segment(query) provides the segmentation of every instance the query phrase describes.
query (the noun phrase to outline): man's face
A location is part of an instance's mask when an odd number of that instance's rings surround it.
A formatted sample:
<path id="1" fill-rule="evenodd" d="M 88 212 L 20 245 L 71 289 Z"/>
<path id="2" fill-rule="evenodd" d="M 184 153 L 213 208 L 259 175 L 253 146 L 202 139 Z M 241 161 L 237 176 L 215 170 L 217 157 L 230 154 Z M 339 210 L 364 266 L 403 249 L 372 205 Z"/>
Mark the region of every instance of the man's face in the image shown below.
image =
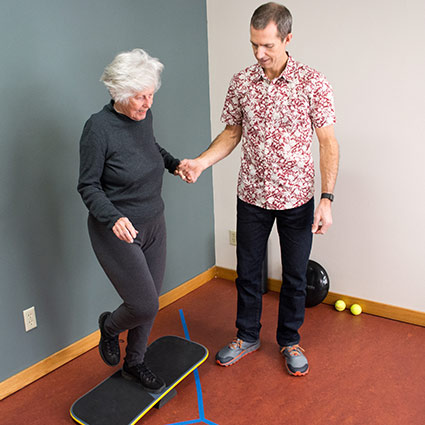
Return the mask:
<path id="1" fill-rule="evenodd" d="M 264 29 L 256 29 L 251 26 L 250 29 L 250 39 L 254 54 L 258 62 L 266 72 L 266 76 L 270 72 L 281 72 L 287 60 L 286 47 L 292 38 L 292 34 L 288 34 L 286 38 L 283 41 L 278 34 L 277 27 L 274 22 L 270 22 Z"/>

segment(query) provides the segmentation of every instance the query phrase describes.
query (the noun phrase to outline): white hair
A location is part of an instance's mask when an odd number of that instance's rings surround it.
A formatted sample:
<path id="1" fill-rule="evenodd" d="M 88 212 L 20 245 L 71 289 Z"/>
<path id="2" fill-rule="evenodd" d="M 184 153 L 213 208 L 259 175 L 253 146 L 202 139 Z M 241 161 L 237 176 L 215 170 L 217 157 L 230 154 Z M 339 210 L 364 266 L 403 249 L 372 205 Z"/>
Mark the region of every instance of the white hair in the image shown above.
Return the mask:
<path id="1" fill-rule="evenodd" d="M 113 100 L 124 103 L 137 92 L 143 91 L 152 88 L 156 91 L 160 88 L 161 82 L 160 76 L 164 66 L 159 60 L 150 56 L 143 49 L 134 49 L 131 51 L 119 53 L 110 64 L 106 66 L 100 80 L 105 84 Z"/>

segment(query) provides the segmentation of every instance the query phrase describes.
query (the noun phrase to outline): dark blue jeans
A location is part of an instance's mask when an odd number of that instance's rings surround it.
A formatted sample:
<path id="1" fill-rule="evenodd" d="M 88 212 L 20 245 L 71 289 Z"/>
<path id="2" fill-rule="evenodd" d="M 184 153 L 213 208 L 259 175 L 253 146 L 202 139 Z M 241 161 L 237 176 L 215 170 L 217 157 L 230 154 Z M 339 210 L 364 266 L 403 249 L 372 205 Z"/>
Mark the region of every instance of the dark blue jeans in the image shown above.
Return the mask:
<path id="1" fill-rule="evenodd" d="M 277 334 L 277 341 L 280 346 L 284 346 L 298 344 L 300 340 L 299 329 L 304 322 L 306 287 L 306 272 L 312 244 L 311 226 L 313 221 L 314 209 L 314 199 L 299 207 L 287 210 L 267 210 L 244 202 L 238 199 L 237 204 L 237 275 L 236 284 L 238 292 L 237 317 L 236 326 L 238 330 L 237 336 L 242 340 L 252 342 L 258 339 L 261 327 L 262 299 L 261 275 L 262 265 L 267 247 L 267 242 L 275 219 L 280 242 L 283 280 L 280 295 Z"/>

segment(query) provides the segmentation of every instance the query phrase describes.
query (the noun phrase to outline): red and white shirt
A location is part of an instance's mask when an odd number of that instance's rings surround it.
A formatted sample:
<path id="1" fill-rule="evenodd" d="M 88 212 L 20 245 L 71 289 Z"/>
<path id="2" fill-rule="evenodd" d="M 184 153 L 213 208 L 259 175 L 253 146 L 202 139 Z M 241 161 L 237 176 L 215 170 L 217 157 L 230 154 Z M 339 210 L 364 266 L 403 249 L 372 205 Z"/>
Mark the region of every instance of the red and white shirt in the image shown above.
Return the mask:
<path id="1" fill-rule="evenodd" d="M 221 118 L 222 122 L 228 125 L 242 125 L 242 142 L 241 165 L 238 181 L 238 197 L 243 201 L 262 208 L 276 210 L 290 209 L 303 205 L 311 199 L 314 193 L 314 164 L 311 152 L 313 129 L 330 125 L 336 123 L 332 89 L 324 76 L 315 70 L 294 60 L 289 56 L 286 67 L 280 76 L 271 81 L 266 76 L 262 67 L 257 63 L 234 75 L 229 86 Z"/>

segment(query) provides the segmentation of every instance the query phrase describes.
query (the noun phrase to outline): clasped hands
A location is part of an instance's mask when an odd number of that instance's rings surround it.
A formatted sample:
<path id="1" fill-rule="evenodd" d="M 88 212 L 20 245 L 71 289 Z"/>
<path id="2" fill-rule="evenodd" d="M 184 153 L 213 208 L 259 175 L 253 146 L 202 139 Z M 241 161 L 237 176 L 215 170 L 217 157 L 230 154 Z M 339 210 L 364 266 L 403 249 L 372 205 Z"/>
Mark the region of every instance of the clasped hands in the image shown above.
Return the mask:
<path id="1" fill-rule="evenodd" d="M 182 180 L 188 183 L 195 183 L 200 175 L 204 169 L 199 159 L 185 159 L 180 162 L 174 174 L 179 176 Z"/>

